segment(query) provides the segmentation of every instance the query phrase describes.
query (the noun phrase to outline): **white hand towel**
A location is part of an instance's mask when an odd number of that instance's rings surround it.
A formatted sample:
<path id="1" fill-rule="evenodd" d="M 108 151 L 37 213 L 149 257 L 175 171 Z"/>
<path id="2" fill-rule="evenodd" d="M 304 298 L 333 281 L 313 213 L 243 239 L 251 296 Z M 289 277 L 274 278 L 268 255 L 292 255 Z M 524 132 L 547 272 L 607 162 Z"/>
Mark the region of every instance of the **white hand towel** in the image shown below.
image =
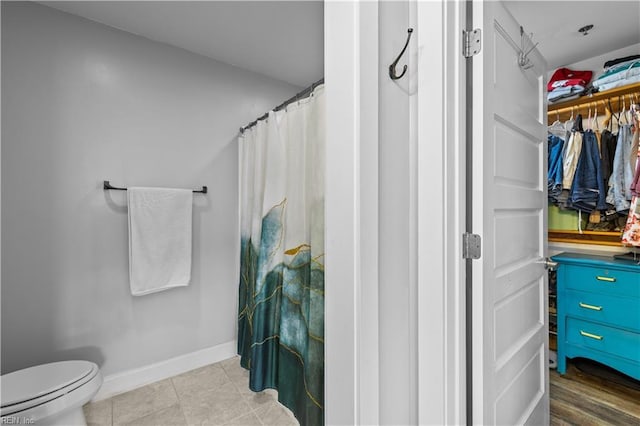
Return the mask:
<path id="1" fill-rule="evenodd" d="M 128 189 L 129 251 L 130 286 L 132 295 L 139 296 L 189 284 L 191 267 L 192 231 L 192 191 L 184 189 L 148 188 L 133 187 Z"/>

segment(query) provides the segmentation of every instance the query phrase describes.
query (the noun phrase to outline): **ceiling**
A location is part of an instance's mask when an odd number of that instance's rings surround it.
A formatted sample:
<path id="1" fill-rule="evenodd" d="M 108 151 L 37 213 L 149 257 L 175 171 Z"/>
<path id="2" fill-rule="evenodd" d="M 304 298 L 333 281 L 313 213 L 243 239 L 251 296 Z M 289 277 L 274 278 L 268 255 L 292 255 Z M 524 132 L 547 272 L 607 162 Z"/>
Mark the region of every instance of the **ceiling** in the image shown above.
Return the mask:
<path id="1" fill-rule="evenodd" d="M 309 85 L 323 77 L 324 50 L 323 43 L 323 1 L 72 1 L 54 2 L 44 1 L 39 3 L 160 42 L 168 44 L 301 87 Z"/>
<path id="2" fill-rule="evenodd" d="M 640 42 L 640 1 L 635 0 L 619 1 L 594 1 L 590 0 L 572 1 L 512 1 L 505 2 L 512 15 L 524 28 L 527 33 L 533 33 L 533 42 L 539 42 L 538 49 L 546 59 L 550 70 L 596 56 Z M 591 23 L 595 26 L 586 37 L 581 35 L 577 29 Z"/>
<path id="3" fill-rule="evenodd" d="M 323 74 L 323 1 L 264 1 L 73 1 L 40 3 L 160 42 L 175 46 L 302 87 L 318 80 Z M 551 69 L 570 64 L 640 42 L 640 0 L 610 1 L 605 0 L 545 1 L 510 0 L 505 3 L 514 16 L 533 37 Z M 583 36 L 576 30 L 587 24 L 595 25 L 588 36 Z"/>

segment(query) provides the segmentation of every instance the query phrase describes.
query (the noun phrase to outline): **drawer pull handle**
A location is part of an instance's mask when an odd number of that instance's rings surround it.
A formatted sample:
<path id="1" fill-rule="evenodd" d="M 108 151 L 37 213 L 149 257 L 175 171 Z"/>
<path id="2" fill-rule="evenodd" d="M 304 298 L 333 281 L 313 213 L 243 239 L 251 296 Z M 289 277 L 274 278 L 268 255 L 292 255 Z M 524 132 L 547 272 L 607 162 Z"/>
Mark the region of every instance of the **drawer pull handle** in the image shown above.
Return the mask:
<path id="1" fill-rule="evenodd" d="M 602 306 L 596 306 L 587 304 L 580 302 L 579 301 L 579 306 L 582 308 L 598 311 L 600 311 L 602 310 Z"/>
<path id="2" fill-rule="evenodd" d="M 603 336 L 597 335 L 580 330 L 580 334 L 583 336 L 591 338 L 597 340 L 602 340 L 603 338 Z"/>
<path id="3" fill-rule="evenodd" d="M 613 282 L 617 281 L 615 277 L 597 276 L 596 275 L 596 279 L 600 281 Z"/>

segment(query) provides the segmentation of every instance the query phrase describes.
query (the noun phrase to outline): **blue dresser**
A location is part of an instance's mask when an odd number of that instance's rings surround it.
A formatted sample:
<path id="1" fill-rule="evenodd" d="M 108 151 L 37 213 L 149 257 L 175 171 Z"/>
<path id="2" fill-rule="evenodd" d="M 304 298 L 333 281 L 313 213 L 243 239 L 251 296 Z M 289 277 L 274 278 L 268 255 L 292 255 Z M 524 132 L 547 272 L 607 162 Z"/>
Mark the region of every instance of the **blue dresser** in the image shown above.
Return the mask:
<path id="1" fill-rule="evenodd" d="M 640 381 L 640 265 L 631 261 L 617 260 L 612 257 L 588 255 L 572 253 L 562 253 L 551 258 L 559 264 L 557 272 L 558 373 L 565 374 L 567 358 L 582 357 L 592 359 L 622 372 Z"/>

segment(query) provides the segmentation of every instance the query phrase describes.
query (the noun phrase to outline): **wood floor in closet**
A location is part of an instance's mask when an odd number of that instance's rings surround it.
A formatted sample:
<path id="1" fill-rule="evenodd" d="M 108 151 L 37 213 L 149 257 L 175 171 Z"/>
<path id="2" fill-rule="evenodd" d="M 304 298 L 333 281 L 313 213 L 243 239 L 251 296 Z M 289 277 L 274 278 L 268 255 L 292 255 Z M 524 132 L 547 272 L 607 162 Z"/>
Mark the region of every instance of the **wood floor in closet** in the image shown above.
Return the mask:
<path id="1" fill-rule="evenodd" d="M 554 370 L 550 370 L 550 399 L 551 425 L 578 425 L 582 426 L 593 425 L 640 425 L 640 382 L 627 377 L 596 363 L 580 360 L 574 364 L 573 360 L 568 363 L 566 375 L 562 376 Z"/>

